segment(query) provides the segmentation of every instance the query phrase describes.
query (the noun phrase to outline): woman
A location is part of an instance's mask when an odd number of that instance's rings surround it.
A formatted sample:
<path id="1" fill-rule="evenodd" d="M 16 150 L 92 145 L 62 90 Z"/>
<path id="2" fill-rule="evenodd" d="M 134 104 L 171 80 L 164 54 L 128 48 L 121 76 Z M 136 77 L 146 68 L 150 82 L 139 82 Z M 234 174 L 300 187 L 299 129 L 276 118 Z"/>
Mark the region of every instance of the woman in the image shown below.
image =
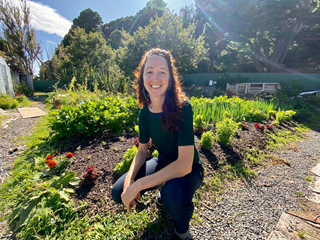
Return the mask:
<path id="1" fill-rule="evenodd" d="M 161 203 L 173 220 L 175 233 L 180 239 L 187 239 L 189 236 L 189 222 L 192 216 L 194 208 L 192 198 L 195 192 L 199 187 L 203 180 L 203 168 L 196 149 L 194 145 L 193 116 L 192 108 L 190 103 L 182 92 L 176 68 L 174 66 L 175 61 L 170 52 L 156 48 L 145 53 L 135 74 L 135 82 L 137 86 L 137 92 L 139 104 L 143 107 L 139 114 L 139 143 L 138 150 L 128 172 L 118 179 L 112 189 L 112 197 L 115 202 L 124 204 L 126 208 L 130 211 L 132 205 L 136 205 L 140 199 L 142 194 L 146 191 L 158 188 L 160 191 L 157 197 L 157 202 Z M 159 153 L 159 157 L 146 161 L 148 148 L 148 144 L 150 137 Z"/>

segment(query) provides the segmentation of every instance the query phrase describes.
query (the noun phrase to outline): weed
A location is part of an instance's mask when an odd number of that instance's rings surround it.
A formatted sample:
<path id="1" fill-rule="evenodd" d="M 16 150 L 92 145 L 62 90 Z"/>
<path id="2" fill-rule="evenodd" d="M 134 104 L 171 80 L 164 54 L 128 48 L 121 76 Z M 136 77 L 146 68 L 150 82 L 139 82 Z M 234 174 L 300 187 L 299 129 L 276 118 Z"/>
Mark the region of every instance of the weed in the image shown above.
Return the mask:
<path id="1" fill-rule="evenodd" d="M 298 228 L 297 230 L 298 236 L 303 239 L 305 238 L 305 235 L 306 231 L 300 231 Z"/>
<path id="2" fill-rule="evenodd" d="M 312 177 L 308 176 L 306 176 L 306 180 L 310 182 L 312 181 Z"/>
<path id="3" fill-rule="evenodd" d="M 298 190 L 297 195 L 301 196 L 305 195 L 301 192 L 299 191 Z"/>

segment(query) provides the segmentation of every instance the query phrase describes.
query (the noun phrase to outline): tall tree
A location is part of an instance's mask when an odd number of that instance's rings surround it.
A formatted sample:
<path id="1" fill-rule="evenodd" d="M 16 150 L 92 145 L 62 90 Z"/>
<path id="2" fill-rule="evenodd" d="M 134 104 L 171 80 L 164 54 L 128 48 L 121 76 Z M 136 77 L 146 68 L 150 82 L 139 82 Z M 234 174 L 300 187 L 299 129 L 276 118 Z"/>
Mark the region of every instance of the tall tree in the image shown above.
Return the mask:
<path id="1" fill-rule="evenodd" d="M 82 28 L 84 29 L 86 33 L 100 31 L 103 22 L 101 17 L 97 12 L 92 10 L 89 8 L 84 10 L 83 10 L 77 18 L 73 19 L 73 23 L 69 31 L 64 37 L 62 41 L 64 45 L 64 46 L 68 46 L 70 43 L 70 39 L 74 30 L 78 27 Z"/>
<path id="2" fill-rule="evenodd" d="M 26 0 L 21 0 L 20 6 L 16 6 L 9 2 L 1 0 L 0 3 L 0 18 L 2 25 L 5 52 L 8 60 L 8 65 L 14 70 L 20 70 L 23 74 L 33 75 L 33 67 L 34 63 L 38 58 L 41 51 L 40 46 L 36 39 L 35 29 L 31 27 L 30 22 L 31 19 L 30 14 L 30 10 L 27 5 Z"/>
<path id="3" fill-rule="evenodd" d="M 258 72 L 274 72 L 283 70 L 281 65 L 295 36 L 305 27 L 311 24 L 315 21 L 319 21 L 317 15 L 319 11 L 319 2 L 316 0 L 232 0 L 226 1 L 204 0 L 196 0 L 196 6 L 208 16 L 208 20 L 215 29 L 221 32 L 233 41 L 238 43 L 241 49 L 246 49 L 246 53 L 250 56 L 254 66 Z"/>
<path id="4" fill-rule="evenodd" d="M 149 24 L 144 28 L 139 28 L 131 37 L 128 33 L 123 41 L 124 47 L 118 50 L 120 58 L 119 63 L 120 67 L 124 70 L 127 76 L 132 76 L 133 72 L 138 66 L 140 60 L 145 51 L 155 47 L 159 47 L 170 51 L 176 60 L 176 65 L 178 68 L 180 74 L 193 73 L 197 70 L 198 63 L 207 57 L 207 50 L 204 46 L 203 35 L 196 38 L 194 37 L 195 27 L 194 23 L 190 24 L 188 28 L 183 28 L 183 23 L 182 18 L 169 12 L 168 13 L 164 13 L 162 17 L 155 16 L 157 17 L 155 19 L 151 19 Z"/>
<path id="5" fill-rule="evenodd" d="M 120 18 L 105 24 L 102 27 L 103 34 L 105 39 L 108 40 L 112 32 L 116 30 L 122 30 L 122 29 L 129 33 L 131 35 L 140 27 L 144 27 L 149 24 L 150 19 L 155 17 L 156 15 L 160 17 L 162 16 L 164 12 L 168 11 L 167 4 L 162 0 L 152 0 L 147 2 L 146 6 L 141 10 L 134 16 L 124 17 L 126 18 Z"/>

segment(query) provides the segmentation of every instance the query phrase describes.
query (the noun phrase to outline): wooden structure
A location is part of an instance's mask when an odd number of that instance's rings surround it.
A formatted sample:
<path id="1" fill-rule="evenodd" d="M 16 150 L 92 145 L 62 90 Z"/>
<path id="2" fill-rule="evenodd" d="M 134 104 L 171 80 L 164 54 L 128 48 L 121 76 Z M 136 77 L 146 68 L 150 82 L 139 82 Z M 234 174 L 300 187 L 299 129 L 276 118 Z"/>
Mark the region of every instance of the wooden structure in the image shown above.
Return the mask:
<path id="1" fill-rule="evenodd" d="M 278 83 L 239 83 L 229 84 L 228 82 L 227 87 L 227 89 L 226 90 L 231 92 L 243 94 L 253 94 L 268 93 L 272 93 L 276 92 L 276 89 L 278 85 Z"/>

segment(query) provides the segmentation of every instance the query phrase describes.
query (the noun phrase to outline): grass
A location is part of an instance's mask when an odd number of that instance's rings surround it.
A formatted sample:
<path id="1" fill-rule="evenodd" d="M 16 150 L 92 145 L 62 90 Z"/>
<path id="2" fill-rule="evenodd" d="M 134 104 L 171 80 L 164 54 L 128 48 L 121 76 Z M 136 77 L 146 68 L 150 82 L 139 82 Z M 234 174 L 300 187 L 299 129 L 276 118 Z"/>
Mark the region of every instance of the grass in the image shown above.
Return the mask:
<path id="1" fill-rule="evenodd" d="M 302 138 L 304 136 L 298 132 L 296 132 L 296 133 L 289 130 L 281 130 L 271 135 L 270 136 L 271 139 L 268 141 L 267 150 L 278 149 L 284 148 L 284 147 L 288 145 L 289 142 L 296 142 Z"/>
<path id="2" fill-rule="evenodd" d="M 306 180 L 310 182 L 312 181 L 312 177 L 308 176 L 306 176 Z"/>

